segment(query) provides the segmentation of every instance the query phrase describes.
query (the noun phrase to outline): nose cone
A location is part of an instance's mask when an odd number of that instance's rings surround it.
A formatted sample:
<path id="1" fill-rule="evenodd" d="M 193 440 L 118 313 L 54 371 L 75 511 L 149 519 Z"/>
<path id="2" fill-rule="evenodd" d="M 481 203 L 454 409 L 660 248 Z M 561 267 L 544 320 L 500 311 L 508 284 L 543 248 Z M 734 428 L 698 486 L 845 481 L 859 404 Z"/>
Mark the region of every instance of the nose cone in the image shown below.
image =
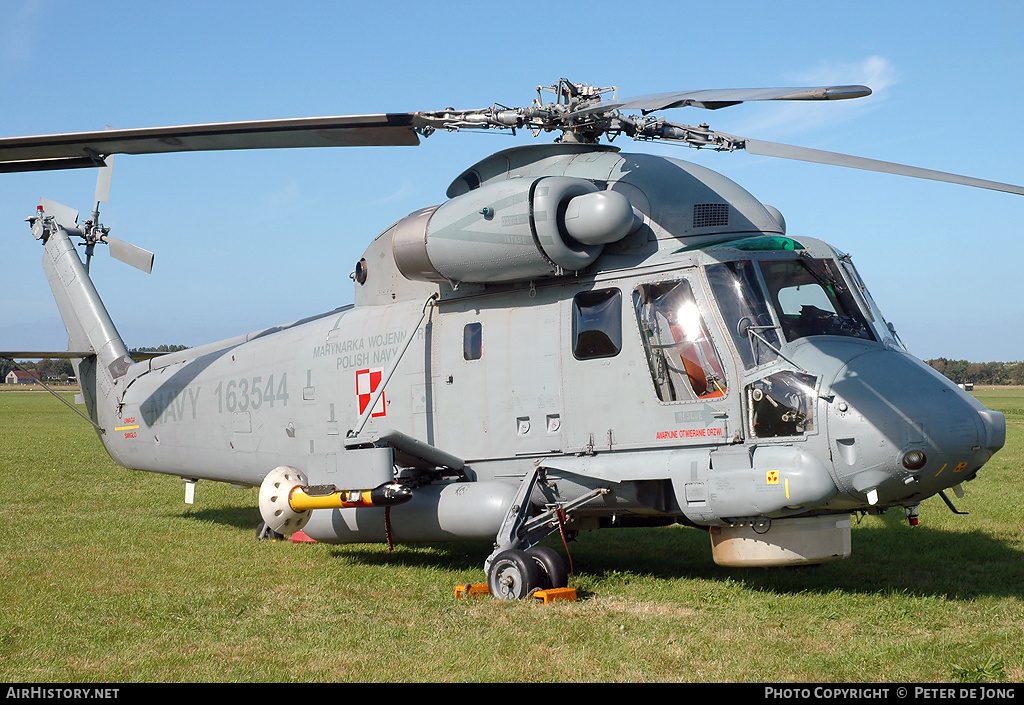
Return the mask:
<path id="1" fill-rule="evenodd" d="M 840 368 L 832 383 L 831 401 L 827 403 L 827 425 L 835 472 L 841 489 L 854 499 L 871 504 L 904 503 L 918 501 L 975 476 L 976 471 L 1005 443 L 1005 419 L 1001 413 L 987 410 L 979 402 L 917 359 L 893 350 L 875 349 L 850 359 Z"/>

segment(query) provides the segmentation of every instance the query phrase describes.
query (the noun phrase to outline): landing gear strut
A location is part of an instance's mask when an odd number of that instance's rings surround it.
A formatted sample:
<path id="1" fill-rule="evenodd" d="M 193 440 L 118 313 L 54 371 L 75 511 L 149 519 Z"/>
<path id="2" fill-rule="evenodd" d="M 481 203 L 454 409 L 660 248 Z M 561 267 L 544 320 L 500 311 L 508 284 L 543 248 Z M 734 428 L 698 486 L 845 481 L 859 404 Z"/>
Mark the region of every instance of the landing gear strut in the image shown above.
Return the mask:
<path id="1" fill-rule="evenodd" d="M 495 550 L 484 563 L 491 594 L 502 599 L 523 599 L 538 590 L 565 588 L 568 582 L 568 574 L 564 560 L 555 550 L 536 544 L 559 529 L 567 513 L 609 492 L 607 488 L 597 488 L 570 501 L 548 504 L 539 514 L 533 515 L 534 507 L 530 501 L 535 486 L 546 484 L 546 469 L 540 466 L 525 478 L 497 535 Z"/>
<path id="2" fill-rule="evenodd" d="M 282 540 L 285 538 L 283 534 L 275 531 L 267 526 L 266 522 L 261 522 L 257 527 L 255 532 L 257 540 Z"/>

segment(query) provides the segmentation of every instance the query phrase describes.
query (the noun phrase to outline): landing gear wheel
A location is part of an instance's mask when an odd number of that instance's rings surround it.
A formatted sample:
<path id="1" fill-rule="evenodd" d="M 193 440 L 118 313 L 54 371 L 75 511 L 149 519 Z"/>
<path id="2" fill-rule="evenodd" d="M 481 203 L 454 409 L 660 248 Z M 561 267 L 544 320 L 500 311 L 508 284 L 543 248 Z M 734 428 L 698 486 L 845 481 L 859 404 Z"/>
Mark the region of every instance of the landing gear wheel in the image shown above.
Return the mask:
<path id="1" fill-rule="evenodd" d="M 559 553 L 550 547 L 542 546 L 534 546 L 526 551 L 527 556 L 539 565 L 541 569 L 544 589 L 568 587 L 568 573 L 564 561 Z"/>
<path id="2" fill-rule="evenodd" d="M 271 540 L 275 541 L 284 539 L 284 535 L 269 528 L 265 522 L 261 522 L 256 529 L 256 536 L 257 540 Z"/>
<path id="3" fill-rule="evenodd" d="M 543 587 L 544 577 L 539 563 L 523 551 L 516 549 L 512 549 L 503 552 L 496 556 L 491 564 L 488 577 L 489 593 L 501 599 L 523 599 L 527 597 L 534 591 Z"/>

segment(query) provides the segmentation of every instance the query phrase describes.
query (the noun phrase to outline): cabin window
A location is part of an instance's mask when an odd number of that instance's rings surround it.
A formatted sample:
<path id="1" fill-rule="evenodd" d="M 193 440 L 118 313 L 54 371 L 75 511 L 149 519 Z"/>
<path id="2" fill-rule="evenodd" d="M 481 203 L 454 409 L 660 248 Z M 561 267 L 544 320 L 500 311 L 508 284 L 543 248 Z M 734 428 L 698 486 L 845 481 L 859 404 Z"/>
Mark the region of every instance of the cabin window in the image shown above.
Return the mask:
<path id="1" fill-rule="evenodd" d="M 710 338 L 700 310 L 687 281 L 678 280 L 640 285 L 634 292 L 634 305 L 655 388 L 660 400 L 666 402 L 723 397 L 727 391 L 725 377 L 721 360 Z"/>
<path id="2" fill-rule="evenodd" d="M 578 293 L 574 298 L 573 303 L 572 331 L 573 355 L 580 360 L 611 357 L 618 354 L 622 345 L 621 318 L 621 292 L 617 289 L 605 289 Z"/>
<path id="3" fill-rule="evenodd" d="M 464 359 L 468 361 L 480 359 L 482 355 L 482 324 L 479 322 L 468 323 L 464 328 Z"/>

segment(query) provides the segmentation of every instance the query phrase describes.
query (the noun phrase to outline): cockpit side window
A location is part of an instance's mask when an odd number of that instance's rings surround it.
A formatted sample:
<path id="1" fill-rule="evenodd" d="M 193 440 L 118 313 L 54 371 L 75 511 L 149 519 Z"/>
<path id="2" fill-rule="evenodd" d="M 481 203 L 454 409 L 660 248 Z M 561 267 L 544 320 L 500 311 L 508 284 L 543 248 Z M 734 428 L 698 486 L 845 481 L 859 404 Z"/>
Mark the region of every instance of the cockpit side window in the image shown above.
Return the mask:
<path id="1" fill-rule="evenodd" d="M 759 379 L 747 387 L 748 421 L 754 436 L 761 438 L 803 435 L 814 430 L 814 409 L 816 398 L 817 376 L 787 370 Z"/>
<path id="2" fill-rule="evenodd" d="M 661 401 L 666 402 L 714 398 L 726 395 L 726 381 L 721 360 L 713 345 L 689 283 L 683 279 L 639 285 L 634 292 L 634 305 L 655 388 Z"/>
<path id="3" fill-rule="evenodd" d="M 706 274 L 728 331 L 732 337 L 745 367 L 749 369 L 775 360 L 780 343 L 763 289 L 758 280 L 753 261 L 745 260 L 706 266 Z"/>
<path id="4" fill-rule="evenodd" d="M 874 340 L 874 335 L 851 293 L 836 270 L 835 261 L 803 257 L 795 260 L 763 260 L 759 264 L 786 339 L 792 341 L 806 336 L 825 335 L 853 337 Z"/>

